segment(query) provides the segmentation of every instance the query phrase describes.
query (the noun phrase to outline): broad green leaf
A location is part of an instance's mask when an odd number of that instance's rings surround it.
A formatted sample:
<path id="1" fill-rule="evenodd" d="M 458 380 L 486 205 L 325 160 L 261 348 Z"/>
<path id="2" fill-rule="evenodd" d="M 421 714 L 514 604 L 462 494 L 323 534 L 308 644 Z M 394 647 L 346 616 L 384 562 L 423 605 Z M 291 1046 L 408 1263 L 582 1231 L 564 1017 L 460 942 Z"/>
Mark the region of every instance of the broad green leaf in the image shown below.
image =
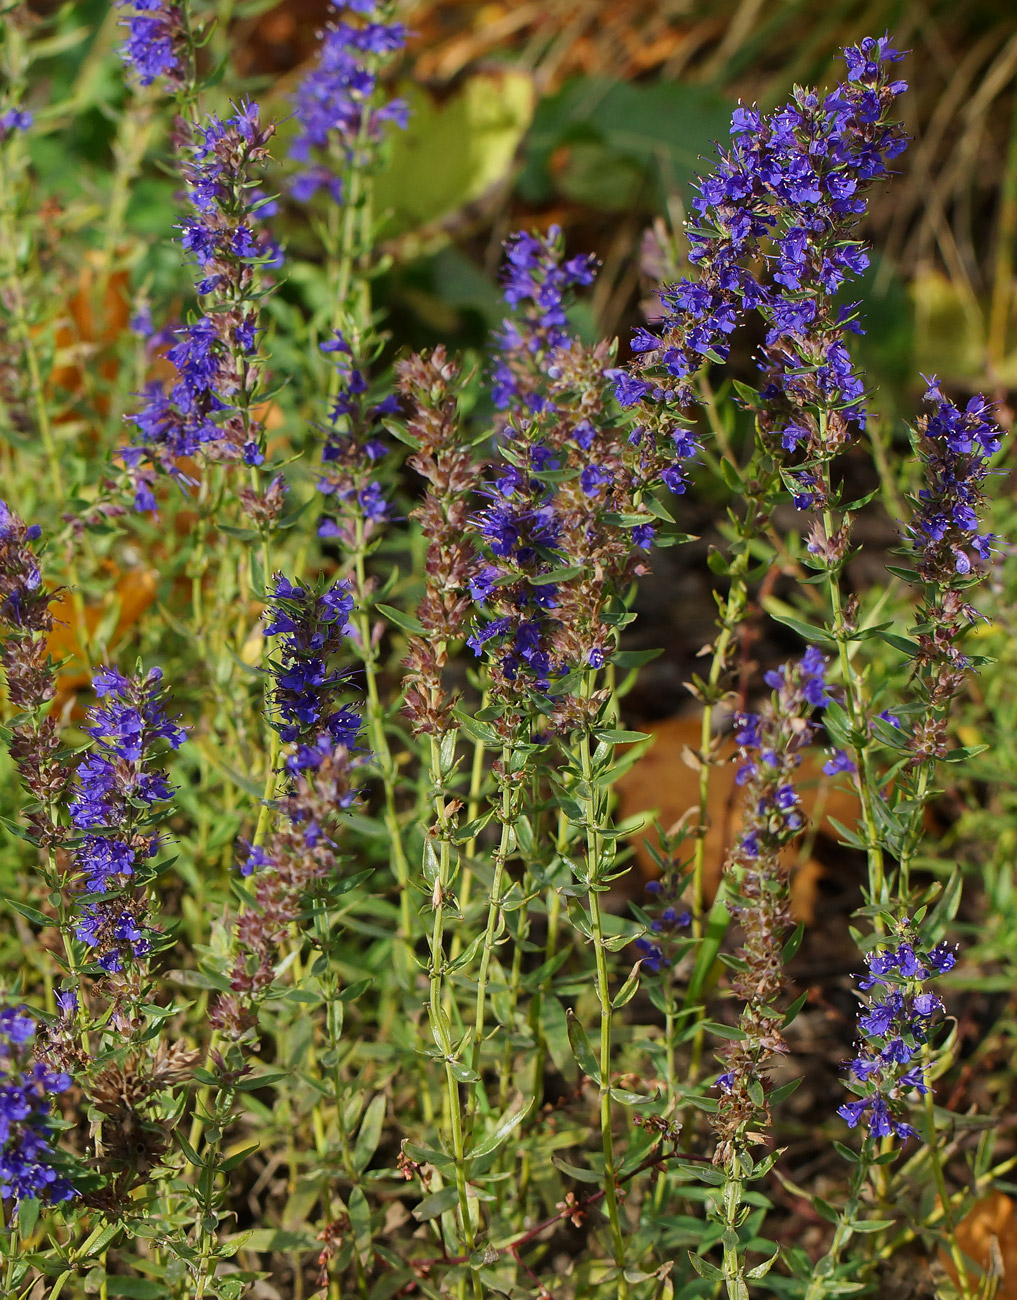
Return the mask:
<path id="1" fill-rule="evenodd" d="M 421 86 L 402 86 L 399 93 L 410 103 L 409 129 L 393 134 L 389 167 L 375 179 L 374 198 L 376 212 L 393 214 L 385 234 L 408 232 L 432 224 L 482 197 L 508 175 L 520 143 L 533 118 L 534 88 L 530 75 L 507 69 L 473 74 L 453 96 L 440 104 Z"/>

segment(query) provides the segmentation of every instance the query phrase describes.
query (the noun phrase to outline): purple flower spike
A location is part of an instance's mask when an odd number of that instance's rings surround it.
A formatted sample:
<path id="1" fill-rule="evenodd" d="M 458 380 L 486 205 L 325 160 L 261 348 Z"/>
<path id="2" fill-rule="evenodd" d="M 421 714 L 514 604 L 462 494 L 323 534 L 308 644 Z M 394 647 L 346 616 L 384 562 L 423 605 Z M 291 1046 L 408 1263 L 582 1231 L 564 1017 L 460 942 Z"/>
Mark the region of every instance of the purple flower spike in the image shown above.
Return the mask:
<path id="1" fill-rule="evenodd" d="M 52 1098 L 67 1090 L 72 1082 L 66 1073 L 50 1069 L 42 1059 L 33 1060 L 29 1045 L 36 1032 L 35 1023 L 23 1007 L 0 1009 L 0 1199 L 12 1201 L 15 1211 L 22 1200 L 36 1199 L 48 1203 L 58 1203 L 73 1198 L 78 1193 L 59 1172 L 52 1121 Z"/>
<path id="2" fill-rule="evenodd" d="M 915 1136 L 915 1130 L 902 1119 L 910 1092 L 928 1093 L 924 1064 L 913 1063 L 928 1039 L 930 1019 L 944 1007 L 941 998 L 924 988 L 928 980 L 953 967 L 954 953 L 943 943 L 924 953 L 916 947 L 914 938 L 905 925 L 899 944 L 866 953 L 869 974 L 858 982 L 862 991 L 878 986 L 881 991 L 877 999 L 869 1001 L 859 1014 L 858 1027 L 861 1032 L 857 1056 L 845 1065 L 861 1086 L 854 1088 L 864 1096 L 838 1108 L 838 1112 L 853 1129 L 863 1114 L 869 1110 L 869 1131 L 874 1138 L 894 1136 L 901 1140 Z"/>
<path id="3" fill-rule="evenodd" d="M 125 961 L 146 956 L 151 946 L 145 926 L 144 864 L 157 854 L 161 840 L 152 830 L 163 806 L 172 798 L 173 789 L 164 772 L 153 766 L 156 749 L 162 740 L 175 750 L 185 741 L 186 732 L 167 716 L 163 702 L 162 671 L 155 668 L 145 677 L 127 677 L 113 666 L 98 669 L 92 683 L 101 702 L 89 711 L 84 729 L 92 738 L 91 751 L 78 764 L 69 807 L 71 824 L 82 833 L 75 843 L 75 862 L 83 888 L 74 898 L 80 910 L 75 932 L 107 973 L 122 971 Z"/>

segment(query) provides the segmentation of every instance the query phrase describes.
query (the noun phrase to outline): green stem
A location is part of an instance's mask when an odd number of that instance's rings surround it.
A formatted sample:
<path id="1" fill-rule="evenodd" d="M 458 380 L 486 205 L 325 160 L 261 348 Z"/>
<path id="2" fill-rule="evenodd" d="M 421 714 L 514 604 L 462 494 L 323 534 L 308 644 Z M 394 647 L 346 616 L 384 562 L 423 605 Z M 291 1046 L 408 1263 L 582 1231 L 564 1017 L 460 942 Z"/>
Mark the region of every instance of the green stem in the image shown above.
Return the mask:
<path id="1" fill-rule="evenodd" d="M 723 1249 L 723 1268 L 725 1287 L 728 1300 L 750 1300 L 740 1251 L 737 1231 L 743 1194 L 743 1183 L 729 1174 L 723 1188 L 724 1231 L 722 1239 Z M 736 1150 L 732 1160 L 737 1161 L 739 1157 Z"/>
<path id="2" fill-rule="evenodd" d="M 511 778 L 512 749 L 505 745 L 501 754 L 502 769 L 500 817 L 501 833 L 494 859 L 494 871 L 478 974 L 474 1024 L 472 1034 L 471 1069 L 479 1076 L 481 1052 L 485 1025 L 487 988 L 490 964 L 502 921 L 502 894 L 506 863 L 515 845 L 514 823 L 518 814 L 517 799 L 512 797 Z M 469 1113 L 471 1128 L 484 1095 L 483 1081 L 478 1077 L 474 1086 Z"/>
<path id="3" fill-rule="evenodd" d="M 849 648 L 850 630 L 847 625 L 841 582 L 842 567 L 838 565 L 829 570 L 828 588 L 833 619 L 832 633 L 835 639 L 847 711 L 851 726 L 851 743 L 856 765 L 855 784 L 861 805 L 866 837 L 866 851 L 869 874 L 869 900 L 871 905 L 886 906 L 889 902 L 882 844 L 876 822 L 872 796 L 875 786 L 870 757 L 865 692 L 861 675 L 856 671 Z M 823 525 L 827 538 L 833 537 L 837 531 L 830 508 L 825 508 L 823 515 Z M 884 933 L 885 925 L 878 914 L 874 919 L 874 927 L 878 933 Z"/>
<path id="4" fill-rule="evenodd" d="M 941 1206 L 949 1253 L 958 1275 L 958 1282 L 963 1300 L 975 1300 L 961 1249 L 956 1238 L 956 1226 L 947 1190 L 944 1171 L 937 1140 L 934 1099 L 931 1081 L 923 1097 L 926 1145 L 932 1163 L 933 1173 Z M 923 1049 L 923 1053 L 927 1082 L 933 1058 L 931 1046 L 926 1042 Z"/>
<path id="5" fill-rule="evenodd" d="M 399 893 L 400 927 L 395 943 L 395 962 L 401 985 L 407 988 L 412 977 L 413 959 L 413 923 L 410 902 L 410 867 L 403 843 L 403 835 L 397 808 L 397 772 L 385 728 L 385 710 L 380 697 L 377 679 L 377 656 L 372 642 L 370 615 L 366 607 L 368 587 L 364 520 L 360 516 L 356 522 L 356 540 L 353 560 L 358 598 L 354 619 L 358 634 L 366 688 L 366 725 L 375 763 L 383 783 L 383 818 L 391 845 L 392 863 Z"/>
<path id="6" fill-rule="evenodd" d="M 627 1300 L 629 1288 L 625 1273 L 626 1257 L 625 1234 L 619 1213 L 617 1175 L 613 1145 L 611 1091 L 612 1005 L 600 894 L 607 886 L 603 878 L 609 874 L 615 846 L 614 838 L 605 840 L 601 833 L 606 813 L 603 791 L 594 783 L 589 736 L 584 733 L 579 742 L 586 834 L 590 913 L 596 965 L 596 991 L 601 1013 L 599 1066 L 600 1074 L 600 1123 L 604 1164 L 603 1191 L 614 1256 L 619 1275 L 617 1281 L 619 1300 Z M 594 673 L 585 674 L 583 693 L 589 698 L 594 688 Z"/>
<path id="7" fill-rule="evenodd" d="M 848 1199 L 838 1218 L 833 1238 L 826 1253 L 813 1267 L 811 1279 L 803 1300 L 821 1300 L 827 1293 L 827 1288 L 833 1280 L 843 1250 L 854 1234 L 853 1224 L 858 1214 L 861 1192 L 870 1171 L 872 1156 L 876 1153 L 871 1139 L 865 1138 L 852 1178 Z"/>

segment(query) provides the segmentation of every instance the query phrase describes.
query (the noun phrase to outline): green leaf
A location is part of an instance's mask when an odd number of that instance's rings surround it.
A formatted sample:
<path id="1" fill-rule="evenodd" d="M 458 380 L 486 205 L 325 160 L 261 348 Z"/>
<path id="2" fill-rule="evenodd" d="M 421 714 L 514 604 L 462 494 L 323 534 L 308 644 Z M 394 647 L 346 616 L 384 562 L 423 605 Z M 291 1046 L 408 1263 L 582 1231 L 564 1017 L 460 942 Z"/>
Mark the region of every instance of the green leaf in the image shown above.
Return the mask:
<path id="1" fill-rule="evenodd" d="M 835 639 L 829 634 L 824 631 L 806 623 L 787 611 L 788 607 L 773 598 L 764 598 L 761 603 L 768 614 L 777 622 L 792 629 L 808 643 L 832 647 L 836 645 Z"/>
<path id="2" fill-rule="evenodd" d="M 394 625 L 411 634 L 425 637 L 426 633 L 424 626 L 416 616 L 386 604 L 378 603 L 373 607 Z"/>
<path id="3" fill-rule="evenodd" d="M 795 999 L 785 1012 L 783 1020 L 783 1028 L 788 1028 L 797 1016 L 804 1005 L 809 995 L 809 990 L 805 990 L 799 997 Z"/>
<path id="4" fill-rule="evenodd" d="M 242 1164 L 251 1155 L 260 1149 L 260 1143 L 257 1143 L 236 1153 L 221 1162 L 219 1166 L 224 1172 L 231 1172 Z"/>
<path id="5" fill-rule="evenodd" d="M 619 729 L 595 729 L 592 734 L 596 741 L 612 744 L 632 743 L 649 738 L 649 733 L 638 731 Z"/>
<path id="6" fill-rule="evenodd" d="M 457 91 L 440 102 L 426 90 L 414 84 L 400 86 L 400 95 L 409 102 L 409 128 L 391 135 L 390 166 L 374 178 L 374 209 L 391 214 L 385 234 L 401 233 L 429 225 L 475 202 L 510 174 L 519 144 L 532 120 L 535 98 L 533 77 L 523 72 L 505 68 L 471 74 Z"/>
<path id="7" fill-rule="evenodd" d="M 42 1203 L 36 1198 L 26 1198 L 19 1201 L 17 1207 L 17 1229 L 22 1241 L 26 1241 L 31 1235 L 39 1218 Z"/>
<path id="8" fill-rule="evenodd" d="M 442 1169 L 454 1167 L 455 1161 L 453 1156 L 445 1152 L 436 1149 L 424 1147 L 407 1140 L 402 1145 L 404 1151 L 414 1161 L 421 1164 L 432 1164 L 437 1168 Z"/>
<path id="9" fill-rule="evenodd" d="M 920 648 L 919 644 L 909 638 L 884 630 L 879 634 L 881 640 L 905 654 L 910 658 L 914 658 Z"/>
<path id="10" fill-rule="evenodd" d="M 864 1233 L 871 1233 L 880 1232 L 895 1225 L 895 1221 L 887 1219 L 874 1219 L 872 1220 L 856 1221 L 852 1222 L 851 1226 L 855 1232 Z"/>
<path id="11" fill-rule="evenodd" d="M 358 1174 L 362 1174 L 370 1163 L 378 1147 L 385 1119 L 387 1100 L 383 1094 L 377 1094 L 368 1105 L 361 1122 L 352 1157 L 353 1166 Z"/>
<path id="12" fill-rule="evenodd" d="M 759 1279 L 765 1277 L 778 1259 L 780 1252 L 779 1247 L 768 1260 L 747 1270 L 745 1276 L 749 1279 Z"/>
<path id="13" fill-rule="evenodd" d="M 710 1262 L 704 1258 L 690 1252 L 690 1262 L 697 1273 L 702 1277 L 709 1280 L 723 1280 L 724 1276 L 723 1270 Z"/>
<path id="14" fill-rule="evenodd" d="M 470 1158 L 479 1159 L 492 1154 L 500 1148 L 510 1135 L 522 1122 L 534 1105 L 535 1099 L 531 1097 L 524 1105 L 506 1112 L 497 1123 L 494 1128 L 470 1153 Z"/>
<path id="15" fill-rule="evenodd" d="M 464 732 L 473 740 L 493 749 L 499 749 L 502 744 L 502 738 L 494 728 L 472 717 L 459 708 L 453 708 L 453 714 L 459 722 Z"/>
<path id="16" fill-rule="evenodd" d="M 576 1018 L 572 1010 L 568 1009 L 566 1013 L 569 1042 L 576 1061 L 582 1071 L 589 1077 L 599 1084 L 601 1080 L 600 1072 L 586 1031 Z"/>
<path id="17" fill-rule="evenodd" d="M 701 1028 L 709 1033 L 727 1040 L 738 1041 L 744 1040 L 746 1036 L 745 1031 L 735 1026 L 730 1026 L 710 1021 L 704 1021 Z"/>
<path id="18" fill-rule="evenodd" d="M 354 1002 L 365 992 L 375 984 L 376 980 L 368 978 L 356 981 L 351 983 L 341 990 L 338 995 L 338 1000 L 342 1002 Z"/>
<path id="19" fill-rule="evenodd" d="M 556 583 L 566 582 L 582 575 L 587 571 L 585 566 L 580 565 L 576 566 L 565 566 L 557 568 L 538 574 L 529 576 L 530 585 L 541 586 Z"/>
<path id="20" fill-rule="evenodd" d="M 927 928 L 933 936 L 941 935 L 956 915 L 960 904 L 963 885 L 963 877 L 960 867 L 955 867 L 927 921 Z"/>
<path id="21" fill-rule="evenodd" d="M 58 920 L 46 916 L 35 908 L 11 898 L 4 899 L 6 905 L 40 927 L 50 927 L 58 925 Z"/>
<path id="22" fill-rule="evenodd" d="M 574 1165 L 566 1161 L 556 1153 L 552 1153 L 551 1159 L 554 1166 L 575 1180 L 586 1183 L 600 1183 L 602 1179 L 602 1173 Z"/>
<path id="23" fill-rule="evenodd" d="M 638 990 L 640 983 L 640 974 L 641 962 L 637 961 L 633 966 L 629 975 L 612 1000 L 612 1009 L 619 1009 L 627 1004 Z"/>
<path id="24" fill-rule="evenodd" d="M 813 1207 L 820 1216 L 827 1221 L 834 1224 L 839 1223 L 840 1215 L 837 1209 L 821 1197 L 817 1195 L 812 1197 L 812 1203 Z"/>
<path id="25" fill-rule="evenodd" d="M 739 492 L 743 490 L 743 485 L 741 475 L 737 467 L 735 466 L 725 457 L 719 463 L 722 478 L 726 486 L 733 492 Z"/>
<path id="26" fill-rule="evenodd" d="M 107 1295 L 132 1298 L 136 1300 L 158 1300 L 166 1295 L 166 1282 L 136 1277 L 120 1276 L 111 1275 L 103 1279 Z"/>
<path id="27" fill-rule="evenodd" d="M 646 1095 L 629 1090 L 619 1088 L 612 1086 L 610 1090 L 611 1097 L 623 1105 L 644 1105 L 654 1100 L 653 1098 Z"/>
<path id="28" fill-rule="evenodd" d="M 435 1218 L 457 1206 L 458 1202 L 458 1193 L 455 1185 L 449 1185 L 424 1198 L 417 1207 L 412 1210 L 412 1216 L 420 1222 L 425 1222 Z"/>

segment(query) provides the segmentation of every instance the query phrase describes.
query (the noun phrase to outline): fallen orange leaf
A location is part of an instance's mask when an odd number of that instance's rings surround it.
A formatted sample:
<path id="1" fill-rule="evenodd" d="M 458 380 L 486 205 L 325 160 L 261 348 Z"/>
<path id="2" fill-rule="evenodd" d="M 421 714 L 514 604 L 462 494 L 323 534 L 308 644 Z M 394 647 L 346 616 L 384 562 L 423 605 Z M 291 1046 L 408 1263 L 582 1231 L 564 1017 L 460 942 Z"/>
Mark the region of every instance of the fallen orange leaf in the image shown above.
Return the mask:
<path id="1" fill-rule="evenodd" d="M 1010 1197 L 999 1191 L 995 1191 L 975 1203 L 956 1227 L 956 1241 L 963 1253 L 984 1273 L 989 1273 L 994 1266 L 1002 1271 L 995 1300 L 1017 1300 L 1017 1220 L 1014 1203 Z M 941 1262 L 953 1280 L 958 1281 L 957 1271 L 945 1250 L 941 1250 Z M 977 1283 L 979 1278 L 969 1276 L 969 1282 Z"/>
<path id="2" fill-rule="evenodd" d="M 92 252 L 80 269 L 77 288 L 67 301 L 67 315 L 55 330 L 54 340 L 57 352 L 69 354 L 73 359 L 53 367 L 49 379 L 50 387 L 77 394 L 84 386 L 86 367 L 91 367 L 90 352 L 114 341 L 126 327 L 129 319 L 128 271 L 120 270 L 110 273 L 102 271 L 99 253 Z M 105 381 L 114 379 L 119 368 L 115 358 L 107 357 L 98 363 L 97 372 Z M 95 401 L 99 415 L 108 412 L 108 399 L 100 393 Z"/>

